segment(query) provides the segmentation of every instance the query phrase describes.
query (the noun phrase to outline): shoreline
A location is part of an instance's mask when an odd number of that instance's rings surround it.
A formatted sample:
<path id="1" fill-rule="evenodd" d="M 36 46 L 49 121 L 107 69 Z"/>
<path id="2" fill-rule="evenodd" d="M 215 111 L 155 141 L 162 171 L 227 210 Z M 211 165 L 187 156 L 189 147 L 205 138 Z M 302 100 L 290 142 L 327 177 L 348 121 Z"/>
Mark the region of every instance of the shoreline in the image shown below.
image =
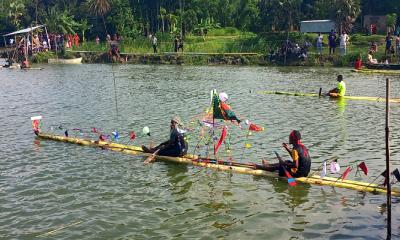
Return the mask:
<path id="1" fill-rule="evenodd" d="M 319 55 L 311 52 L 304 61 L 292 56 L 288 56 L 285 61 L 284 56 L 276 56 L 271 60 L 269 55 L 258 53 L 212 53 L 190 52 L 179 52 L 143 53 L 120 53 L 122 61 L 117 61 L 117 58 L 109 59 L 108 52 L 98 51 L 67 51 L 68 56 L 66 59 L 82 57 L 82 63 L 110 63 L 133 64 L 148 64 L 171 65 L 212 65 L 210 66 L 221 65 L 248 66 L 292 66 L 323 67 L 327 66 L 334 67 L 353 67 L 353 62 L 356 56 L 351 54 L 345 56 L 335 55 Z M 47 63 L 49 58 L 55 58 L 54 53 L 50 52 L 43 52 L 35 55 L 30 58 L 33 63 Z M 4 53 L 1 57 L 6 57 Z"/>

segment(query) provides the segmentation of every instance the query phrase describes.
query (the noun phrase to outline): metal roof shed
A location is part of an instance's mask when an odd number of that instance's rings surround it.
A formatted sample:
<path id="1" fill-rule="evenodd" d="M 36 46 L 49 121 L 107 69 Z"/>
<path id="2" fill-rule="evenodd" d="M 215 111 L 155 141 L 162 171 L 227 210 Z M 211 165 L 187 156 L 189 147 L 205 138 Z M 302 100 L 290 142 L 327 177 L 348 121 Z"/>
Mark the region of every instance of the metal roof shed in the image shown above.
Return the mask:
<path id="1" fill-rule="evenodd" d="M 308 21 L 301 21 L 300 32 L 318 33 L 320 32 L 323 33 L 329 33 L 332 29 L 335 30 L 335 23 L 331 20 L 310 20 Z"/>

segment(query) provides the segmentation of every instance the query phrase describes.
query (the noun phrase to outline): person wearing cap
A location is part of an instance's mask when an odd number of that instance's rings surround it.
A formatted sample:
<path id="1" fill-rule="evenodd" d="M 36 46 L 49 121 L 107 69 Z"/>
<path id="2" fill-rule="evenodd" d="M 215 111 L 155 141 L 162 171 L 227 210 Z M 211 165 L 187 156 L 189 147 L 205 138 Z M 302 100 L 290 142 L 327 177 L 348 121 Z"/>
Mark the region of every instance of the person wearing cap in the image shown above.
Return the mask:
<path id="1" fill-rule="evenodd" d="M 142 148 L 144 152 L 151 153 L 158 151 L 158 155 L 175 157 L 183 156 L 187 153 L 187 149 L 188 147 L 183 135 L 184 131 L 179 128 L 179 126 L 183 127 L 183 125 L 179 117 L 175 117 L 171 119 L 170 130 L 170 139 L 158 145 L 157 147 L 153 148 L 146 148 L 148 147 L 142 145 Z"/>
<path id="2" fill-rule="evenodd" d="M 338 83 L 336 88 L 333 89 L 329 91 L 327 95 L 331 97 L 341 97 L 345 96 L 346 89 L 346 85 L 343 80 L 343 76 L 342 75 L 338 75 L 337 78 Z"/>
<path id="3" fill-rule="evenodd" d="M 287 168 L 293 177 L 307 177 L 310 171 L 311 167 L 311 159 L 307 149 L 301 141 L 301 134 L 298 130 L 293 130 L 289 136 L 289 144 L 292 144 L 293 148 L 291 150 L 287 143 L 282 143 L 283 146 L 288 152 L 291 155 L 292 161 L 286 161 L 282 163 L 269 164 L 267 161 L 263 160 L 262 163 L 262 169 L 268 171 L 279 171 L 279 176 L 285 176 L 283 168 Z"/>

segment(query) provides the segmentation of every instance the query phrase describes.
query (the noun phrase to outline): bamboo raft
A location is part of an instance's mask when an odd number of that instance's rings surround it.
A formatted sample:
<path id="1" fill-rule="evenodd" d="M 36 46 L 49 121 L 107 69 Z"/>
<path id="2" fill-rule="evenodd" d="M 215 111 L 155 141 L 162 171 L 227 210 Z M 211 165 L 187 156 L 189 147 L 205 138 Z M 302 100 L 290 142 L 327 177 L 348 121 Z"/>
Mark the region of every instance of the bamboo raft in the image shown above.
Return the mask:
<path id="1" fill-rule="evenodd" d="M 358 70 L 354 69 L 350 70 L 353 72 L 365 74 L 376 74 L 393 75 L 400 75 L 400 70 L 396 70 L 374 69 L 363 69 L 363 68 Z"/>
<path id="2" fill-rule="evenodd" d="M 256 93 L 261 94 L 272 94 L 283 95 L 294 96 L 313 97 L 328 97 L 330 96 L 320 95 L 317 93 L 302 93 L 292 92 L 272 91 L 259 91 Z M 340 97 L 340 98 L 352 100 L 360 100 L 369 101 L 382 102 L 386 102 L 386 99 L 384 98 L 379 97 L 359 96 L 342 96 L 344 97 Z M 389 102 L 394 103 L 400 103 L 400 99 L 398 98 L 392 98 L 394 99 L 390 99 Z"/>
<path id="3" fill-rule="evenodd" d="M 223 171 L 233 172 L 258 176 L 275 177 L 279 177 L 276 172 L 270 172 L 263 170 L 261 165 L 248 163 L 250 164 L 216 160 L 215 159 L 199 158 L 198 156 L 189 154 L 181 157 L 156 156 L 156 160 L 163 161 L 172 162 L 191 165 Z M 386 193 L 386 188 L 382 187 L 377 184 L 357 181 L 349 180 L 342 180 L 341 178 L 325 177 L 322 178 L 316 174 L 311 176 L 296 178 L 296 181 L 303 183 L 329 186 L 350 189 L 356 190 L 362 192 L 369 192 L 377 194 L 381 194 Z M 45 139 L 71 143 L 86 146 L 98 147 L 128 154 L 143 156 L 149 156 L 152 154 L 142 152 L 141 147 L 127 145 L 110 142 L 101 141 L 97 141 L 72 137 L 68 137 L 51 134 L 42 133 L 38 133 L 37 137 L 41 139 Z M 392 188 L 392 195 L 396 196 L 400 196 L 400 189 L 396 189 Z"/>

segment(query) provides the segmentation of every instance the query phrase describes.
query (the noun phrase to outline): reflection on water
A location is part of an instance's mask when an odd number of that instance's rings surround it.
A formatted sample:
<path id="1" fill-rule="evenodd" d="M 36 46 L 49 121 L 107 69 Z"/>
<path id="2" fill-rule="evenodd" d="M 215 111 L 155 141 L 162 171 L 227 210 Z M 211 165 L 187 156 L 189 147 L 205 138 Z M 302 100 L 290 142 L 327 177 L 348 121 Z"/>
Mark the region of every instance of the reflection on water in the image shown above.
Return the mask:
<path id="1" fill-rule="evenodd" d="M 250 120 L 267 129 L 245 139 L 246 134 L 236 126 L 229 125 L 231 153 L 221 146 L 221 158 L 225 159 L 230 156 L 235 160 L 245 162 L 258 162 L 262 159 L 275 159 L 274 151 L 282 151 L 281 143 L 287 141 L 288 133 L 294 129 L 301 130 L 304 144 L 309 148 L 314 170 L 326 159 L 338 156 L 342 165 L 348 165 L 363 160 L 368 166 L 371 177 L 381 173 L 384 166 L 384 103 L 357 101 L 353 100 L 256 94 L 258 90 L 298 92 L 318 92 L 318 88 L 328 89 L 332 87 L 332 76 L 345 73 L 348 95 L 365 96 L 385 96 L 385 90 L 378 75 L 361 76 L 343 69 L 321 68 L 293 68 L 180 66 L 102 65 L 91 64 L 78 66 L 44 65 L 42 71 L 16 71 L 1 69 L 0 108 L 2 157 L 0 166 L 0 236 L 6 239 L 31 239 L 36 236 L 81 220 L 81 224 L 62 229 L 50 237 L 58 239 L 167 239 L 207 238 L 240 239 L 343 238 L 385 238 L 385 195 L 359 194 L 350 190 L 297 183 L 297 187 L 289 187 L 286 181 L 271 177 L 264 178 L 216 171 L 170 163 L 156 162 L 149 166 L 143 166 L 143 158 L 111 151 L 35 139 L 32 132 L 29 117 L 43 115 L 44 129 L 61 134 L 67 129 L 80 128 L 84 137 L 95 137 L 90 131 L 94 126 L 108 135 L 116 129 L 120 131 L 121 142 L 137 145 L 157 144 L 169 137 L 169 130 L 166 126 L 172 116 L 179 115 L 186 123 L 209 105 L 209 93 L 211 89 L 227 92 L 232 107 L 241 118 Z M 391 115 L 392 151 L 393 167 L 398 167 L 400 121 L 399 106 L 393 103 Z M 193 133 L 190 140 L 189 151 L 206 154 L 206 150 L 212 151 L 212 144 L 195 149 L 200 137 Z M 398 204 L 393 204 L 393 227 L 400 224 Z M 392 96 L 399 95 L 400 82 L 398 78 L 392 82 Z M 151 136 L 141 136 L 141 131 L 146 125 L 151 129 Z M 129 131 L 135 131 L 138 137 L 132 141 L 125 137 Z M 71 130 L 70 135 L 80 136 L 80 132 Z M 111 70 L 115 74 L 116 99 L 114 93 L 114 80 Z M 395 236 L 399 235 L 399 229 L 393 229 Z M 251 144 L 251 148 L 244 148 L 246 142 Z M 115 110 L 116 101 L 118 105 L 118 115 Z"/>
<path id="2" fill-rule="evenodd" d="M 335 101 L 337 101 L 338 115 L 342 115 L 344 113 L 346 105 L 347 100 L 344 98 L 339 98 Z"/>

